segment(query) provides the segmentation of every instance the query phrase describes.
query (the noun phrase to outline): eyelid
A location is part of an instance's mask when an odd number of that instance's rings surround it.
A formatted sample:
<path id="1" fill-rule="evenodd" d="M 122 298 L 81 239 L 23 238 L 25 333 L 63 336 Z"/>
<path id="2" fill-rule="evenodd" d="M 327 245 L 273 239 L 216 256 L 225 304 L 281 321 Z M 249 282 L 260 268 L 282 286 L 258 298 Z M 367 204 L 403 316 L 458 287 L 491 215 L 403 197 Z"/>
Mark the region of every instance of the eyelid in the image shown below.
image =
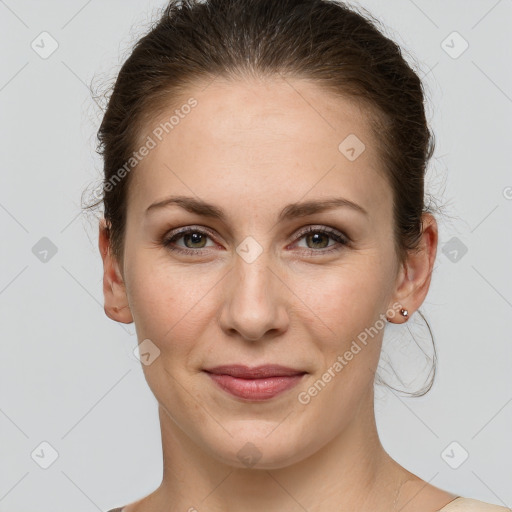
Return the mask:
<path id="1" fill-rule="evenodd" d="M 295 240 L 296 238 L 300 238 L 307 234 L 311 232 L 321 232 L 325 234 L 333 236 L 334 235 L 339 237 L 343 239 L 346 243 L 350 243 L 350 238 L 343 232 L 336 228 L 326 225 L 310 225 L 303 228 L 294 234 L 292 240 Z"/>

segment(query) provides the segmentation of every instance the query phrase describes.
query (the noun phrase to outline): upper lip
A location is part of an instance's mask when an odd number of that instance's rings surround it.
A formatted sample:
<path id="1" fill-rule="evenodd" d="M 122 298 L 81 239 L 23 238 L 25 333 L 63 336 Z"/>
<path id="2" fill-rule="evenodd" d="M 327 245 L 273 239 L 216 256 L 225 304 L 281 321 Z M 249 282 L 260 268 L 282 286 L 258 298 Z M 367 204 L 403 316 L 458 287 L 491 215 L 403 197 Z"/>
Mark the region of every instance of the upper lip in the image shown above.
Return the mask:
<path id="1" fill-rule="evenodd" d="M 301 375 L 307 372 L 275 364 L 263 365 L 255 367 L 249 367 L 244 365 L 236 364 L 234 365 L 223 365 L 205 369 L 204 371 L 211 373 L 229 375 L 234 377 L 250 379 L 251 378 L 259 378 L 285 376 Z"/>

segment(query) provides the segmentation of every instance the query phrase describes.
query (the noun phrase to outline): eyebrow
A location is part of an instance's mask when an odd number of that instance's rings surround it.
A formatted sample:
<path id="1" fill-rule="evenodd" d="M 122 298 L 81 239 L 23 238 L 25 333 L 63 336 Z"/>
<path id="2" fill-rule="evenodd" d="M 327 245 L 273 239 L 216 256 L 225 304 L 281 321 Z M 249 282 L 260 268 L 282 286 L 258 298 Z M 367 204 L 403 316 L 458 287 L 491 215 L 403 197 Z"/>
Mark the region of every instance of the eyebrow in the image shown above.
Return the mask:
<path id="1" fill-rule="evenodd" d="M 308 216 L 317 213 L 342 207 L 350 208 L 367 216 L 370 214 L 360 205 L 344 198 L 334 197 L 303 202 L 290 203 L 283 208 L 278 217 L 278 222 Z M 202 216 L 220 220 L 225 222 L 227 217 L 225 213 L 221 208 L 197 198 L 185 196 L 171 196 L 160 201 L 151 204 L 146 210 L 146 215 L 151 211 L 167 207 L 171 205 L 176 205 L 192 213 Z"/>

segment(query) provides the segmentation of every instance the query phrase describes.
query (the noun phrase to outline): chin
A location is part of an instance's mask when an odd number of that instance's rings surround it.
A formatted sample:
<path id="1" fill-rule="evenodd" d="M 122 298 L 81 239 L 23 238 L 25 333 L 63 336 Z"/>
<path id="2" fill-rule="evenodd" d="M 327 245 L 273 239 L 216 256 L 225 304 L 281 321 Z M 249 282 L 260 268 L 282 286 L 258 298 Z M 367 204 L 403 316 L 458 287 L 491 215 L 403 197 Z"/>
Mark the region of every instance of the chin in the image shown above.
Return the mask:
<path id="1" fill-rule="evenodd" d="M 208 445 L 210 449 L 218 460 L 229 466 L 242 469 L 261 469 L 270 470 L 283 468 L 300 461 L 316 451 L 318 447 L 314 446 L 301 448 L 288 430 L 283 425 L 277 427 L 274 432 L 266 428 L 263 433 L 258 429 L 243 428 L 226 443 L 225 436 L 221 446 L 216 446 L 216 441 Z M 278 433 L 279 428 L 282 428 L 282 432 Z"/>

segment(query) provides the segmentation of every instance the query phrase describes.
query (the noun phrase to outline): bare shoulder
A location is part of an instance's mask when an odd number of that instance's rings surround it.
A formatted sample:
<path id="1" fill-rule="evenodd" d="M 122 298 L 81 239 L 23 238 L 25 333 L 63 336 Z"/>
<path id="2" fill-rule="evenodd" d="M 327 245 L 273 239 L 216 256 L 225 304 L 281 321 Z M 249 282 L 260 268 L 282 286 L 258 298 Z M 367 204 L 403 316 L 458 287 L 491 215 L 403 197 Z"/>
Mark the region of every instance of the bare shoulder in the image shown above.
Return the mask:
<path id="1" fill-rule="evenodd" d="M 408 479 L 402 486 L 400 498 L 398 502 L 400 512 L 505 512 L 512 512 L 512 510 L 508 508 L 483 502 L 475 499 L 463 497 L 452 493 L 437 487 L 427 482 L 410 472 L 406 472 Z"/>
<path id="2" fill-rule="evenodd" d="M 484 502 L 475 499 L 459 497 L 438 511 L 441 512 L 512 512 L 512 509 L 505 507 Z"/>

